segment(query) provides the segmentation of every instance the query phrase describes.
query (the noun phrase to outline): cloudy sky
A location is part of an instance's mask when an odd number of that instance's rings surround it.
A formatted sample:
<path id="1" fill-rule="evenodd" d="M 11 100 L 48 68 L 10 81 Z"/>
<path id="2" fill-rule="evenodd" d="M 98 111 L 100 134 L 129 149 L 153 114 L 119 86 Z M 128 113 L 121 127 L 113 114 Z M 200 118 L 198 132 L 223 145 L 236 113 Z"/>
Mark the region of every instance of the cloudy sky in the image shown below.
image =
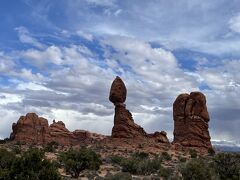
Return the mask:
<path id="1" fill-rule="evenodd" d="M 113 125 L 114 105 L 108 101 L 108 95 L 111 84 L 116 75 L 121 76 L 128 88 L 127 107 L 133 114 L 135 121 L 143 127 L 148 132 L 165 130 L 171 139 L 173 131 L 172 105 L 179 93 L 188 93 L 192 91 L 201 91 L 207 96 L 207 104 L 210 115 L 210 133 L 213 140 L 222 140 L 239 142 L 240 132 L 240 95 L 240 4 L 238 0 L 167 0 L 118 0 L 20 0 L 16 1 L 0 0 L 0 101 L 0 138 L 8 137 L 11 131 L 11 124 L 17 121 L 20 115 L 24 115 L 28 112 L 35 112 L 39 115 L 49 119 L 50 123 L 54 119 L 63 121 L 70 130 L 79 129 L 84 129 L 109 135 Z"/>

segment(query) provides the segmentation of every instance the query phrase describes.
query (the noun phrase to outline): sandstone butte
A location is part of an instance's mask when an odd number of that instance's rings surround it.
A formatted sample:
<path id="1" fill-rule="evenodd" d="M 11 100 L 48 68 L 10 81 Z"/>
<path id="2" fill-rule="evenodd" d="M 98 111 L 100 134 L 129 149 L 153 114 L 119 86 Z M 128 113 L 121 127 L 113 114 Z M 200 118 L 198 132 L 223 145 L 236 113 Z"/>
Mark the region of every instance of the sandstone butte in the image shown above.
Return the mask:
<path id="1" fill-rule="evenodd" d="M 145 141 L 151 143 L 160 148 L 166 146 L 174 149 L 185 148 L 193 148 L 197 150 L 207 152 L 208 148 L 212 148 L 208 128 L 209 116 L 206 105 L 206 98 L 201 92 L 193 92 L 189 94 L 182 94 L 177 97 L 173 105 L 174 133 L 174 139 L 172 143 L 170 143 L 167 137 L 167 133 L 163 131 L 148 134 L 142 127 L 135 123 L 130 111 L 126 109 L 125 101 L 127 96 L 127 89 L 121 78 L 117 76 L 113 82 L 110 90 L 109 99 L 115 106 L 114 124 L 111 136 L 106 136 L 99 134 L 93 133 L 83 130 L 77 130 L 70 132 L 62 121 L 55 122 L 55 120 L 49 125 L 47 119 L 40 117 L 34 113 L 29 113 L 25 116 L 21 116 L 17 122 L 12 124 L 12 132 L 10 136 L 11 140 L 29 144 L 44 145 L 50 142 L 54 141 L 62 145 L 76 145 L 96 143 L 102 143 L 106 145 L 113 144 L 119 142 L 124 142 L 128 141 L 134 144 Z"/>

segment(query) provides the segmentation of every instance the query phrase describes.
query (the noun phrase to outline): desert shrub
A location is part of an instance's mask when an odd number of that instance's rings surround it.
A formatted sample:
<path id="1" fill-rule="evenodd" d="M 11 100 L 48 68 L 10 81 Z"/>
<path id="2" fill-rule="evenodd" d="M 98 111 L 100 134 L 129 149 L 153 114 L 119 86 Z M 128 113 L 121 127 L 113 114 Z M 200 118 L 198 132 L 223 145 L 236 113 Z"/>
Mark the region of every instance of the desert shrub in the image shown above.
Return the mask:
<path id="1" fill-rule="evenodd" d="M 120 156 L 116 155 L 114 155 L 110 157 L 110 159 L 113 164 L 116 164 L 121 165 L 122 161 L 123 163 L 124 158 Z"/>
<path id="2" fill-rule="evenodd" d="M 49 143 L 44 147 L 44 151 L 47 152 L 55 152 L 55 151 L 58 147 L 59 144 L 57 142 L 53 141 Z"/>
<path id="3" fill-rule="evenodd" d="M 180 168 L 180 171 L 182 175 L 184 180 L 193 180 L 208 179 L 208 180 L 212 179 L 211 172 L 211 171 L 207 163 L 201 159 L 193 159 L 189 161 Z"/>
<path id="4" fill-rule="evenodd" d="M 171 161 L 169 160 L 171 160 L 171 156 L 166 152 L 162 152 L 162 156 L 163 160 Z"/>
<path id="5" fill-rule="evenodd" d="M 22 152 L 21 147 L 20 145 L 16 145 L 15 147 L 14 145 L 13 151 L 17 154 L 21 154 L 21 150 Z"/>
<path id="6" fill-rule="evenodd" d="M 179 158 L 180 163 L 181 162 L 186 162 L 186 158 L 181 156 Z"/>
<path id="7" fill-rule="evenodd" d="M 158 172 L 158 174 L 159 176 L 164 178 L 165 179 L 169 179 L 170 175 L 171 176 L 173 172 L 174 171 L 169 168 L 161 167 Z"/>
<path id="8" fill-rule="evenodd" d="M 41 179 L 56 180 L 61 179 L 61 177 L 57 170 L 57 169 L 49 160 L 45 159 L 43 151 L 36 149 L 30 149 L 30 150 L 26 152 L 20 157 L 16 159 L 11 168 L 10 175 L 9 175 L 11 179 Z"/>
<path id="9" fill-rule="evenodd" d="M 1 168 L 0 173 L 0 179 L 9 180 L 13 179 L 24 180 L 40 179 L 41 180 L 45 179 L 48 180 L 56 180 L 61 179 L 61 177 L 57 170 L 50 161 L 44 158 L 44 154 L 40 151 L 36 149 L 33 149 L 26 152 L 20 157 L 16 157 L 13 153 L 4 151 L 6 152 L 0 151 L 4 153 L 2 154 L 1 152 L 1 162 L 6 162 L 7 159 L 8 163 L 8 165 L 4 167 L 4 169 Z"/>
<path id="10" fill-rule="evenodd" d="M 214 163 L 214 167 L 217 174 L 219 175 L 220 179 L 224 179 L 222 180 L 228 179 L 239 180 L 240 178 L 240 154 L 234 153 L 218 153 L 213 159 Z"/>
<path id="11" fill-rule="evenodd" d="M 4 144 L 8 142 L 9 141 L 11 140 L 8 138 L 3 138 L 5 139 L 0 139 L 0 144 Z"/>
<path id="12" fill-rule="evenodd" d="M 3 139 L 0 139 L 0 144 L 5 144 L 7 142 Z"/>
<path id="13" fill-rule="evenodd" d="M 189 153 L 191 157 L 192 158 L 196 158 L 197 157 L 197 153 L 196 150 L 192 149 L 191 150 L 190 148 Z"/>
<path id="14" fill-rule="evenodd" d="M 215 150 L 213 148 L 209 148 L 208 151 L 208 155 L 210 156 L 214 156 L 215 154 Z"/>
<path id="15" fill-rule="evenodd" d="M 136 174 L 137 172 L 139 161 L 139 160 L 132 158 L 127 158 L 129 159 L 124 159 L 121 164 L 122 168 L 122 171 L 125 172 L 129 172 L 133 174 Z"/>
<path id="16" fill-rule="evenodd" d="M 148 159 L 150 158 L 141 159 L 132 157 L 124 160 L 121 165 L 122 167 L 122 171 L 125 172 L 129 172 L 133 174 L 148 175 L 152 173 L 157 173 L 162 167 L 161 165 L 162 159 L 158 157 L 153 158 L 155 159 Z"/>
<path id="17" fill-rule="evenodd" d="M 133 154 L 132 155 L 133 158 L 141 160 L 146 159 L 149 157 L 149 154 L 145 152 L 137 152 Z"/>
<path id="18" fill-rule="evenodd" d="M 120 172 L 114 175 L 113 174 L 109 174 L 103 179 L 108 180 L 132 180 L 132 177 L 130 173 L 126 172 Z"/>
<path id="19" fill-rule="evenodd" d="M 0 180 L 10 179 L 9 177 L 10 169 L 12 165 L 15 160 L 15 154 L 6 150 L 7 149 L 0 149 Z"/>
<path id="20" fill-rule="evenodd" d="M 10 152 L 5 149 L 0 149 L 0 169 L 3 169 L 10 168 L 15 159 L 15 154 L 12 152 Z"/>
<path id="21" fill-rule="evenodd" d="M 65 169 L 67 173 L 71 174 L 72 177 L 77 178 L 82 171 L 86 169 L 94 170 L 98 170 L 102 162 L 99 155 L 94 152 L 93 150 L 85 148 L 80 148 L 82 149 L 76 150 L 70 149 L 66 152 L 61 153 L 59 157 L 60 162 L 63 164 Z"/>

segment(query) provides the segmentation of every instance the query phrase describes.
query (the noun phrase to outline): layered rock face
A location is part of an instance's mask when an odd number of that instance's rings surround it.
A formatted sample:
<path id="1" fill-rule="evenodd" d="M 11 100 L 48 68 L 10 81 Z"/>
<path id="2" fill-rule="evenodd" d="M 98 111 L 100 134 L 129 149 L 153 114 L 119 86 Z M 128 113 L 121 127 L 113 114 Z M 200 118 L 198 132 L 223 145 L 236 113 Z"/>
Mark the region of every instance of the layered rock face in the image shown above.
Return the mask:
<path id="1" fill-rule="evenodd" d="M 200 92 L 191 92 L 189 96 L 189 94 L 182 94 L 178 96 L 173 105 L 174 128 L 174 139 L 173 143 L 177 143 L 187 147 L 192 147 L 203 148 L 207 149 L 212 147 L 210 140 L 210 137 L 208 129 L 209 115 L 207 109 L 205 95 Z"/>
<path id="2" fill-rule="evenodd" d="M 127 94 L 127 90 L 125 85 L 121 78 L 117 76 L 113 82 L 110 91 L 109 100 L 115 105 L 114 126 L 112 129 L 112 137 L 117 138 L 129 138 L 140 137 L 153 138 L 158 142 L 165 143 L 169 143 L 169 141 L 166 135 L 166 132 L 162 131 L 160 132 L 156 132 L 152 134 L 147 134 L 143 128 L 135 123 L 134 122 L 132 115 L 129 110 L 126 109 L 126 105 L 124 103 L 126 99 Z"/>
<path id="3" fill-rule="evenodd" d="M 105 138 L 105 136 L 94 133 L 91 133 L 87 131 L 81 130 L 77 130 L 73 132 L 71 132 L 66 128 L 64 123 L 61 121 L 55 122 L 55 119 L 53 122 L 49 127 L 47 119 L 41 118 L 43 117 L 39 117 L 34 113 L 29 113 L 25 116 L 21 116 L 19 119 L 17 123 L 13 123 L 12 128 L 13 131 L 10 136 L 10 139 L 16 141 L 23 142 L 31 144 L 37 144 L 41 145 L 46 144 L 53 141 L 57 142 L 62 145 L 74 145 L 82 143 L 88 141 L 88 142 Z"/>
<path id="4" fill-rule="evenodd" d="M 12 127 L 13 132 L 11 133 L 10 138 L 12 140 L 20 141 L 29 142 L 36 144 L 43 144 L 49 141 L 50 136 L 49 133 L 48 122 L 46 119 L 39 117 L 34 113 L 29 113 L 25 116 L 21 116 L 19 119 L 17 123 L 14 123 L 13 122 Z"/>

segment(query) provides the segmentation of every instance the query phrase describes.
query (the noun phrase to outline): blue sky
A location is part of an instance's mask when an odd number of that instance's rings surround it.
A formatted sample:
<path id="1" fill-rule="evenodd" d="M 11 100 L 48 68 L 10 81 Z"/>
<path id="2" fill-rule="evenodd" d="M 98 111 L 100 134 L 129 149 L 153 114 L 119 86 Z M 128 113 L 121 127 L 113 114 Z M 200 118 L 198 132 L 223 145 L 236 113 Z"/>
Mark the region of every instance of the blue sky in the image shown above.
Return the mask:
<path id="1" fill-rule="evenodd" d="M 71 0 L 67 1 L 63 0 L 21 0 L 17 1 L 1 0 L 0 5 L 1 30 L 0 37 L 0 110 L 1 119 L 0 137 L 7 137 L 11 131 L 11 123 L 17 121 L 20 115 L 24 115 L 28 112 L 34 112 L 51 120 L 62 120 L 70 130 L 83 129 L 105 134 L 110 134 L 113 123 L 114 106 L 108 101 L 108 95 L 111 83 L 116 75 L 120 75 L 128 87 L 127 108 L 133 113 L 135 121 L 142 126 L 149 132 L 165 130 L 171 138 L 173 131 L 172 104 L 178 94 L 201 90 L 206 95 L 208 108 L 210 115 L 210 133 L 213 140 L 239 141 L 239 133 L 240 121 L 239 117 L 240 107 L 239 95 L 240 85 L 240 1 L 216 0 L 211 1 L 189 0 L 153 0 L 149 1 L 139 0 Z"/>

